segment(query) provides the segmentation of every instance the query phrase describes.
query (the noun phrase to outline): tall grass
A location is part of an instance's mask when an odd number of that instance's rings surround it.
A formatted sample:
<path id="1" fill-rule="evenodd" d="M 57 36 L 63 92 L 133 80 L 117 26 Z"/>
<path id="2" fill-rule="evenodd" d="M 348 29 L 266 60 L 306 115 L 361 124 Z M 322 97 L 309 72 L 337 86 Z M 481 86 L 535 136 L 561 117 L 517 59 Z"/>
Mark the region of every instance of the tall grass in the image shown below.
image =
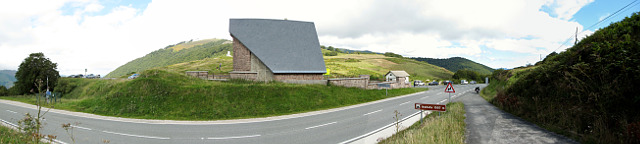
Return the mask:
<path id="1" fill-rule="evenodd" d="M 465 137 L 465 128 L 466 124 L 464 123 L 465 115 L 464 105 L 460 102 L 456 102 L 447 104 L 447 112 L 442 113 L 440 117 L 436 111 L 424 118 L 424 124 L 417 122 L 408 128 L 380 142 L 383 144 L 393 144 L 400 143 L 417 144 L 430 143 L 439 144 L 443 143 L 450 144 L 458 143 L 460 144 L 464 143 Z"/>

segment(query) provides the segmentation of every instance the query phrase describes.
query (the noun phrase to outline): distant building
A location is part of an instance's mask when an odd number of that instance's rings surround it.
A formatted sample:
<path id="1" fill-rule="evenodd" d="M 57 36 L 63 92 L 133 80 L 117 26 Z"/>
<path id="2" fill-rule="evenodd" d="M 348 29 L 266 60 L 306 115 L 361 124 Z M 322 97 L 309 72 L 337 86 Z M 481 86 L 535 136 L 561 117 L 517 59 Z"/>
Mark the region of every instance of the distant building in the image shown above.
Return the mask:
<path id="1" fill-rule="evenodd" d="M 308 22 L 285 20 L 253 19 L 230 19 L 229 30 L 233 40 L 233 71 L 229 73 L 232 78 L 246 79 L 260 81 L 269 81 L 274 80 L 278 81 L 297 80 L 322 80 L 326 69 L 314 23 Z"/>
<path id="2" fill-rule="evenodd" d="M 410 76 L 407 72 L 403 71 L 389 71 L 385 76 L 387 82 L 405 83 L 408 84 L 410 83 L 409 76 Z"/>

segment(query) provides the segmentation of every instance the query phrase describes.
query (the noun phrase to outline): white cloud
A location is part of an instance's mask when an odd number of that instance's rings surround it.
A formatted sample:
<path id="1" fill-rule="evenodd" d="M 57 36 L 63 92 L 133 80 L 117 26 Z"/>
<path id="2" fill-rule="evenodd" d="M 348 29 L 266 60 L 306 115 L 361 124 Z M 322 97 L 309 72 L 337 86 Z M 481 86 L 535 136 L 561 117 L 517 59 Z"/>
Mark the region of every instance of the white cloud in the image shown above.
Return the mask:
<path id="1" fill-rule="evenodd" d="M 54 61 L 58 62 L 61 73 L 65 75 L 83 73 L 86 67 L 90 72 L 104 75 L 127 62 L 167 45 L 190 39 L 221 38 L 230 38 L 228 31 L 228 18 L 262 18 L 310 21 L 315 22 L 321 44 L 355 49 L 397 53 L 407 56 L 432 57 L 442 58 L 456 56 L 467 56 L 473 58 L 494 58 L 489 65 L 499 67 L 513 67 L 526 64 L 522 62 L 497 58 L 496 54 L 513 53 L 530 53 L 535 55 L 553 50 L 571 34 L 575 33 L 575 27 L 583 28 L 579 23 L 567 20 L 591 0 L 565 2 L 505 0 L 469 1 L 464 0 L 396 1 L 371 0 L 359 1 L 341 1 L 337 0 L 311 1 L 286 0 L 278 1 L 243 0 L 225 1 L 198 1 L 194 0 L 180 1 L 160 0 L 151 2 L 143 11 L 126 5 L 107 10 L 99 1 L 87 0 L 52 1 L 46 0 L 21 1 L 0 2 L 0 51 L 0 69 L 16 69 L 20 62 L 30 53 L 43 52 Z M 558 16 L 558 19 L 538 10 L 544 5 L 552 5 Z M 61 9 L 66 4 L 76 8 L 73 13 L 65 15 Z M 108 11 L 103 15 L 90 14 L 100 11 Z M 584 32 L 581 36 L 592 33 Z M 496 50 L 504 52 L 491 53 Z"/>
<path id="2" fill-rule="evenodd" d="M 549 6 L 553 8 L 553 12 L 557 15 L 557 17 L 564 20 L 568 20 L 572 18 L 574 14 L 578 12 L 581 8 L 593 2 L 595 0 L 556 0 L 553 2 L 547 2 L 546 6 Z"/>

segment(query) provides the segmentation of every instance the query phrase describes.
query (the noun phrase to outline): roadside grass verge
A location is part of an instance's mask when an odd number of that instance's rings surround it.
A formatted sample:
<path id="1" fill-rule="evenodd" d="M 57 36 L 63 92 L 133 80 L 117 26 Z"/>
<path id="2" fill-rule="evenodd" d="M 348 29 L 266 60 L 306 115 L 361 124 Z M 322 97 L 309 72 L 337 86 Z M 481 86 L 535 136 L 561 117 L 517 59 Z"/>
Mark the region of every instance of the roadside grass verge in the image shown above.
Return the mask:
<path id="1" fill-rule="evenodd" d="M 71 91 L 78 94 L 68 94 L 63 96 L 62 103 L 56 104 L 54 108 L 111 116 L 147 119 L 190 120 L 216 120 L 263 117 L 282 115 L 306 112 L 340 107 L 368 102 L 396 96 L 409 94 L 427 90 L 423 88 L 390 89 L 387 97 L 384 90 L 368 90 L 335 86 L 290 84 L 277 82 L 258 82 L 235 80 L 225 82 L 209 81 L 191 77 L 178 73 L 169 72 L 161 70 L 146 70 L 139 78 L 132 80 L 98 80 L 84 86 L 79 86 Z M 14 100 L 35 104 L 35 96 L 19 96 L 1 97 L 5 99 Z"/>
<path id="2" fill-rule="evenodd" d="M 31 137 L 25 134 L 20 132 L 17 130 L 13 129 L 0 125 L 0 143 L 5 144 L 20 144 L 33 143 L 33 141 L 31 141 Z M 37 143 L 41 143 L 43 142 L 39 142 Z"/>
<path id="3" fill-rule="evenodd" d="M 387 144 L 406 143 L 411 144 L 434 143 L 443 143 L 452 144 L 457 143 L 461 144 L 464 143 L 465 137 L 465 127 L 466 125 L 464 121 L 465 117 L 464 103 L 458 102 L 447 104 L 447 112 L 442 113 L 439 117 L 437 112 L 433 112 L 424 118 L 424 122 L 422 125 L 418 121 L 408 128 L 399 132 L 388 138 L 380 142 L 382 144 Z"/>

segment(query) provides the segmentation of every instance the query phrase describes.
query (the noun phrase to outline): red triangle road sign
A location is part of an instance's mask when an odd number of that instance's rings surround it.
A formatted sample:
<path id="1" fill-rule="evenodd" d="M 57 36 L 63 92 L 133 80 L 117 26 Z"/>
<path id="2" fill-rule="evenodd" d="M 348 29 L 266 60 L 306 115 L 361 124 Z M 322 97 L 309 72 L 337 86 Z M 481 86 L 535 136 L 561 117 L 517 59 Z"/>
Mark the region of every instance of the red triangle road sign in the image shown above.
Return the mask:
<path id="1" fill-rule="evenodd" d="M 455 91 L 451 83 L 447 83 L 449 84 L 447 85 L 444 92 L 447 93 L 455 93 Z"/>

